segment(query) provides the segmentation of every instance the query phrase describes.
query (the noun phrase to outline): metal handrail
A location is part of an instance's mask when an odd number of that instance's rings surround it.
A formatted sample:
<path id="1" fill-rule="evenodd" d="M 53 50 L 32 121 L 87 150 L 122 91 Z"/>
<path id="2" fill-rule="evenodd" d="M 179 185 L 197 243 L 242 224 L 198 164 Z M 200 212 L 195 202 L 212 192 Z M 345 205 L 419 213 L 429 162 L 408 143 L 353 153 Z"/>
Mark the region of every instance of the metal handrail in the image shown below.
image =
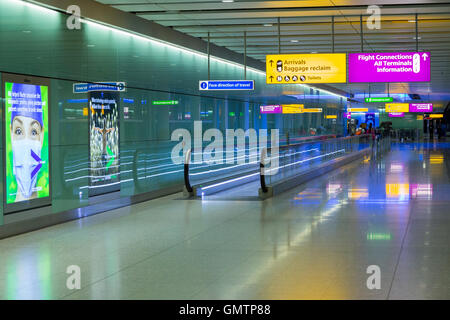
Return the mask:
<path id="1" fill-rule="evenodd" d="M 192 150 L 189 148 L 186 153 L 184 161 L 184 181 L 186 189 L 189 193 L 193 193 L 193 189 L 190 183 L 189 176 L 189 167 L 191 155 Z"/>
<path id="2" fill-rule="evenodd" d="M 263 148 L 261 151 L 260 164 L 260 181 L 261 189 L 264 193 L 268 192 L 268 190 L 265 181 L 265 173 L 264 175 L 265 166 L 264 162 L 267 155 L 267 148 Z"/>
<path id="3" fill-rule="evenodd" d="M 265 167 L 264 163 L 266 158 L 267 158 L 267 154 L 268 150 L 271 150 L 271 147 L 267 148 L 263 148 L 261 151 L 260 164 L 260 178 L 261 190 L 265 193 L 269 192 L 266 184 L 264 171 Z M 327 143 L 339 140 L 340 141 L 350 140 L 356 138 L 368 137 L 372 135 L 370 134 L 362 134 L 364 135 L 352 136 L 340 137 L 327 140 L 323 140 L 321 141 L 326 141 Z M 311 141 L 307 142 L 304 142 L 287 146 L 280 146 L 279 149 L 289 148 L 311 143 Z M 318 139 L 316 140 L 320 140 L 322 139 Z"/>

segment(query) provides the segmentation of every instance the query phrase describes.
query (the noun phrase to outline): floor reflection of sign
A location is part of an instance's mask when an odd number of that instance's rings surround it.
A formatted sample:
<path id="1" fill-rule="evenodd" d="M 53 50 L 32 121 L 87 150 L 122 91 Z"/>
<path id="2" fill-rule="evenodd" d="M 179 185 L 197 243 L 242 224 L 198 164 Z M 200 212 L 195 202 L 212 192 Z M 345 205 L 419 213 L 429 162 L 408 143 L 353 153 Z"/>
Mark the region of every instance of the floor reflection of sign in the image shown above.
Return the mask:
<path id="1" fill-rule="evenodd" d="M 115 92 L 96 92 L 90 92 L 89 106 L 90 110 L 90 162 L 91 166 L 90 179 L 90 193 L 95 194 L 102 193 L 100 187 L 104 186 L 103 190 L 112 191 L 112 189 L 119 189 L 119 105 L 119 93 Z"/>

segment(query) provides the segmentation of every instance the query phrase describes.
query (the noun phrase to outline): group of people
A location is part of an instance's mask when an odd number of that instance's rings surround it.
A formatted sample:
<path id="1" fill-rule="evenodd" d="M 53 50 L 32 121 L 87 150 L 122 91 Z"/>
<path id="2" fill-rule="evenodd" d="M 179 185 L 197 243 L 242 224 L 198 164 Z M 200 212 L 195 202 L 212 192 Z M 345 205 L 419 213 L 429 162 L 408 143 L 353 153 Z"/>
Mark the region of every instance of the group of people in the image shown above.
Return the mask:
<path id="1" fill-rule="evenodd" d="M 428 130 L 430 139 L 434 139 L 435 129 L 438 136 L 438 139 L 442 139 L 441 138 L 446 136 L 447 128 L 446 124 L 443 120 L 440 124 L 438 122 L 435 127 L 433 120 L 432 122 L 431 120 L 429 126 Z"/>

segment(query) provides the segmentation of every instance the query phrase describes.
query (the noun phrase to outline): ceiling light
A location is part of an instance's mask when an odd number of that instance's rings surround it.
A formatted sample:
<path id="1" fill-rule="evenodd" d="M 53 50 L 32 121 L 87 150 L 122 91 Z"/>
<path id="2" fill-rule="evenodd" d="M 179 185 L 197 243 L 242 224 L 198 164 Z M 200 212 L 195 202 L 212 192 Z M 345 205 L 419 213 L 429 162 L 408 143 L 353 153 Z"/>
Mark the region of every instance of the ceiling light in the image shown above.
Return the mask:
<path id="1" fill-rule="evenodd" d="M 289 40 L 293 43 L 298 43 L 298 40 Z"/>
<path id="2" fill-rule="evenodd" d="M 311 54 L 316 54 L 317 52 L 318 51 L 315 51 L 311 52 Z"/>
<path id="3" fill-rule="evenodd" d="M 270 23 L 267 23 L 262 26 L 268 27 L 272 27 L 274 25 Z"/>
<path id="4" fill-rule="evenodd" d="M 408 20 L 408 22 L 413 23 L 417 22 L 415 21 L 417 20 Z"/>
<path id="5" fill-rule="evenodd" d="M 417 37 L 413 37 L 413 40 L 416 40 L 416 38 Z M 417 38 L 419 40 L 422 38 L 420 37 Z"/>
<path id="6" fill-rule="evenodd" d="M 223 3 L 230 3 L 234 2 L 234 0 L 222 0 Z"/>

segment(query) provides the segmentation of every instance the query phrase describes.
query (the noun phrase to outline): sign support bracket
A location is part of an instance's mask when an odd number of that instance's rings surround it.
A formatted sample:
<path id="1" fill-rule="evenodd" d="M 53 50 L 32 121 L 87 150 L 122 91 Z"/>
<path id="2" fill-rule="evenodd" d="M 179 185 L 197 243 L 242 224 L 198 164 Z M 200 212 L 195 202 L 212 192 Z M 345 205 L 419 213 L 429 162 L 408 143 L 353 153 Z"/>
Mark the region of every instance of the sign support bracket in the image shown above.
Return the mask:
<path id="1" fill-rule="evenodd" d="M 363 33 L 363 17 L 361 13 L 360 18 L 360 30 L 361 46 L 361 52 L 364 52 L 364 48 Z"/>
<path id="2" fill-rule="evenodd" d="M 418 15 L 419 14 L 415 13 L 415 30 L 416 38 L 415 36 L 416 42 L 416 52 L 420 51 L 419 50 L 418 39 L 419 41 L 418 34 Z"/>
<path id="3" fill-rule="evenodd" d="M 335 51 L 335 28 L 334 21 L 335 23 L 335 18 L 333 15 L 331 18 L 332 35 L 332 53 L 336 52 Z"/>
<path id="4" fill-rule="evenodd" d="M 210 32 L 208 32 L 208 38 L 207 47 L 208 63 L 208 80 L 210 80 Z"/>
<path id="5" fill-rule="evenodd" d="M 277 23 L 278 29 L 278 54 L 281 54 L 281 26 L 280 17 L 278 17 L 278 25 Z"/>
<path id="6" fill-rule="evenodd" d="M 246 81 L 247 69 L 247 31 L 244 31 L 244 78 Z"/>

